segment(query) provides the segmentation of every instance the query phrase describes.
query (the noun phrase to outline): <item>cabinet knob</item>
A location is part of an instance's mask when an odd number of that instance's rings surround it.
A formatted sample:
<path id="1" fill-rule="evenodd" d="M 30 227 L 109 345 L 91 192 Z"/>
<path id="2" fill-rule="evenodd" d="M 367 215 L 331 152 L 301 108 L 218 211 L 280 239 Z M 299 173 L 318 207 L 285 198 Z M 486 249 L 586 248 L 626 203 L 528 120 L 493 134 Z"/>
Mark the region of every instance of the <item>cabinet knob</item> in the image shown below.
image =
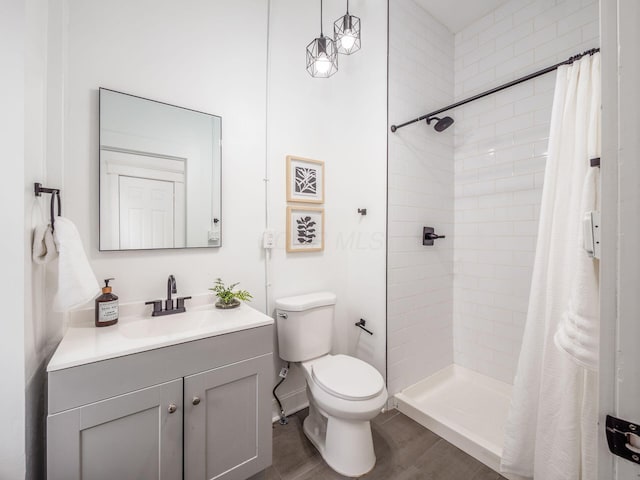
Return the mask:
<path id="1" fill-rule="evenodd" d="M 174 404 L 170 404 L 168 407 L 168 411 L 171 415 L 172 414 L 177 411 L 177 406 Z"/>
<path id="2" fill-rule="evenodd" d="M 193 397 L 192 402 L 193 405 L 199 405 L 201 400 L 198 396 L 194 396 L 196 397 Z"/>

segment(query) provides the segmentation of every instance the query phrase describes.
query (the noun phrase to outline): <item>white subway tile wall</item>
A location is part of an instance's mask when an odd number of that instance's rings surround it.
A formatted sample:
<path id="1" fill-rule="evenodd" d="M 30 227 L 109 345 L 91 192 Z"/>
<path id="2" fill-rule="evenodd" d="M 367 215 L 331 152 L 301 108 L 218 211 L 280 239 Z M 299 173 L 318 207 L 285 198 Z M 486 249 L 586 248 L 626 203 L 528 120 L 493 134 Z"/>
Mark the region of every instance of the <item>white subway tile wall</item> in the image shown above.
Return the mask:
<path id="1" fill-rule="evenodd" d="M 455 363 L 511 384 L 515 374 L 525 322 L 535 249 L 555 76 L 551 73 L 457 109 L 451 114 L 455 119 L 455 193 L 453 329 Z M 455 96 L 459 100 L 565 59 L 572 55 L 599 45 L 597 0 L 511 0 L 455 35 Z M 431 344 L 428 339 L 423 341 L 425 348 Z"/>
<path id="2" fill-rule="evenodd" d="M 388 183 L 388 354 L 388 388 L 391 395 L 453 363 L 453 233 L 454 175 L 453 128 L 439 134 L 422 122 L 404 128 L 389 136 Z M 396 0 L 390 2 L 389 27 L 389 123 L 401 123 L 452 102 L 454 93 L 454 36 L 412 0 Z M 437 233 L 448 236 L 431 247 L 422 246 L 422 226 L 434 226 Z"/>

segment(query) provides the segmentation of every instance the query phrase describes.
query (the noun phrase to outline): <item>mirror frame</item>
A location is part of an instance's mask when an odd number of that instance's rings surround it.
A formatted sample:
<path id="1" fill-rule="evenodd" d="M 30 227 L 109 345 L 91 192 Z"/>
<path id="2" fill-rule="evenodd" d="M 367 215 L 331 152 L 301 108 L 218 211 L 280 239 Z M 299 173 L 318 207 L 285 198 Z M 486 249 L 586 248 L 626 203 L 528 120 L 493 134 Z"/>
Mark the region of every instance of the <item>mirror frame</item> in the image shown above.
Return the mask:
<path id="1" fill-rule="evenodd" d="M 222 116 L 202 111 L 176 105 L 116 90 L 103 87 L 99 87 L 98 92 L 98 201 L 98 250 L 101 252 L 125 252 L 148 251 L 175 250 L 202 249 L 214 249 L 221 248 L 223 244 L 223 206 L 222 202 L 223 192 L 222 172 L 223 166 L 223 133 Z M 111 92 L 172 107 L 218 118 L 220 125 L 220 131 L 219 150 L 220 158 L 218 171 L 218 175 L 220 180 L 219 193 L 219 214 L 216 218 L 218 219 L 219 227 L 220 240 L 218 245 L 212 246 L 205 245 L 199 246 L 170 247 L 125 249 L 111 249 L 103 248 L 102 243 L 102 213 L 101 204 L 103 192 L 101 190 L 102 161 L 102 130 L 101 126 L 102 94 L 103 91 Z"/>

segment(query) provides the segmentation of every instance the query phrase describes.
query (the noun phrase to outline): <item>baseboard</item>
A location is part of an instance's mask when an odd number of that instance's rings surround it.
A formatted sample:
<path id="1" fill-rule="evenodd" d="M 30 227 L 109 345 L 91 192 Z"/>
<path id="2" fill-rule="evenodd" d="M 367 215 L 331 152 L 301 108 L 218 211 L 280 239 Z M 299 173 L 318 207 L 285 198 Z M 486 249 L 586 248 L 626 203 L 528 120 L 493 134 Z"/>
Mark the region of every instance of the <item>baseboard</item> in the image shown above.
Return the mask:
<path id="1" fill-rule="evenodd" d="M 305 387 L 286 394 L 280 397 L 285 413 L 288 416 L 301 410 L 309 406 L 306 394 L 306 387 Z M 273 398 L 272 405 L 272 421 L 275 422 L 280 419 L 280 414 L 277 402 Z"/>
<path id="2" fill-rule="evenodd" d="M 385 411 L 393 410 L 398 408 L 398 403 L 396 398 L 395 395 L 390 395 L 387 400 L 385 408 Z"/>

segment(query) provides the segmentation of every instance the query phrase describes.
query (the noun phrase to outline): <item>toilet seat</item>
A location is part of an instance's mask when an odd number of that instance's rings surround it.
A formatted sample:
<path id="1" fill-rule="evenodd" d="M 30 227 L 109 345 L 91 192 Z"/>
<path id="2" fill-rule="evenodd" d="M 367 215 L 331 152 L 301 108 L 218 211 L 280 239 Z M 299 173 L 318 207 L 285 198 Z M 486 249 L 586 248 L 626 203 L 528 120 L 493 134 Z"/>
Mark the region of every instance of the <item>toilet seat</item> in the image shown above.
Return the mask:
<path id="1" fill-rule="evenodd" d="M 341 399 L 359 401 L 371 399 L 379 395 L 384 390 L 384 381 L 380 373 L 373 367 L 367 363 L 356 358 L 345 355 L 329 355 L 314 362 L 311 366 L 311 375 L 316 384 L 327 393 Z"/>

